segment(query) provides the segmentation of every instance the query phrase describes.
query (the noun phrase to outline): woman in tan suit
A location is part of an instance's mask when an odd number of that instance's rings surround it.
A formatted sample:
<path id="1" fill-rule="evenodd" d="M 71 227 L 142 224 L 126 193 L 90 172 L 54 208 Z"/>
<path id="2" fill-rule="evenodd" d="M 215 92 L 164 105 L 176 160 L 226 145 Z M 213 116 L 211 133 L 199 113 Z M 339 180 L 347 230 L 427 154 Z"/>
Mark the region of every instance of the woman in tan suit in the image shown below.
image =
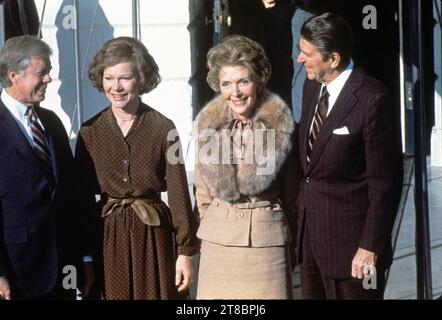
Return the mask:
<path id="1" fill-rule="evenodd" d="M 97 52 L 89 67 L 89 77 L 96 88 L 105 94 L 110 102 L 109 106 L 82 125 L 77 143 L 76 158 L 83 186 L 90 194 L 100 198 L 102 223 L 103 242 L 94 258 L 95 265 L 99 265 L 101 253 L 103 260 L 102 296 L 106 299 L 169 299 L 179 297 L 178 292 L 186 293 L 193 276 L 191 258 L 195 251 L 194 221 L 183 162 L 168 153 L 170 147 L 179 144 L 178 134 L 173 141 L 169 141 L 168 134 L 176 131 L 173 122 L 141 101 L 140 95 L 151 91 L 160 83 L 160 77 L 157 65 L 142 43 L 130 37 L 120 37 L 109 41 Z M 160 192 L 168 191 L 168 206 L 161 201 Z"/>
<path id="2" fill-rule="evenodd" d="M 212 89 L 221 93 L 202 109 L 195 121 L 195 137 L 196 141 L 195 194 L 200 223 L 197 235 L 202 241 L 197 294 L 197 299 L 288 299 L 292 297 L 291 273 L 291 252 L 294 246 L 290 244 L 295 235 L 291 231 L 296 230 L 296 198 L 299 180 L 299 169 L 294 141 L 294 125 L 290 110 L 282 99 L 264 88 L 271 75 L 270 65 L 261 45 L 243 36 L 231 36 L 209 51 L 207 80 Z"/>

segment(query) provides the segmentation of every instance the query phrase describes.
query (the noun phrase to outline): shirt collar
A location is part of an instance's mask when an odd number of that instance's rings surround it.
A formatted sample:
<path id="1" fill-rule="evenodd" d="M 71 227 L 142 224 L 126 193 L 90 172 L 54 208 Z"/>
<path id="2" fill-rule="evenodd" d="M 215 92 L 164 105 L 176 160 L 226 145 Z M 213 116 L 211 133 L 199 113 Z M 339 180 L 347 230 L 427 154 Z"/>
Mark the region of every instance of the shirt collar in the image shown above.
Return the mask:
<path id="1" fill-rule="evenodd" d="M 10 96 L 6 91 L 7 90 L 3 90 L 1 94 L 1 99 L 4 104 L 8 110 L 12 113 L 13 116 L 21 122 L 23 122 L 25 118 L 25 114 L 27 110 L 27 106 L 18 101 Z"/>
<path id="2" fill-rule="evenodd" d="M 344 70 L 340 73 L 338 77 L 332 81 L 327 85 L 327 92 L 328 90 L 330 96 L 329 101 L 329 105 L 332 106 L 336 100 L 345 84 L 351 73 L 353 69 L 354 65 L 352 60 L 350 58 L 350 61 Z M 321 89 L 322 91 L 322 86 Z"/>
<path id="3" fill-rule="evenodd" d="M 353 70 L 353 60 L 350 59 L 350 61 L 348 64 L 338 77 L 331 82 L 327 85 L 327 90 L 329 95 L 328 102 L 328 108 L 327 115 L 331 113 L 330 112 L 333 108 L 338 97 L 341 92 L 342 89 L 350 76 L 350 75 Z M 324 86 L 325 85 L 321 85 L 321 91 Z"/>

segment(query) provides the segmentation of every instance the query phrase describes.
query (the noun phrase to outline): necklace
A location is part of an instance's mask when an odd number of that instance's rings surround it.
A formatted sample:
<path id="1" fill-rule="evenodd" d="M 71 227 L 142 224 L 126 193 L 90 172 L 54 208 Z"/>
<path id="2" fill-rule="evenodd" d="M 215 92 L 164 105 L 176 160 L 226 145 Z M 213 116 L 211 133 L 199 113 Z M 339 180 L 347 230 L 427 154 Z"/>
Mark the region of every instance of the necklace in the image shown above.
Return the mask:
<path id="1" fill-rule="evenodd" d="M 127 118 L 123 118 L 118 116 L 116 116 L 117 119 L 123 122 L 130 121 L 134 120 L 137 116 L 138 115 L 131 115 L 131 116 Z"/>
<path id="2" fill-rule="evenodd" d="M 138 108 L 136 109 L 134 113 L 125 112 L 122 110 L 116 110 L 112 108 L 112 111 L 114 115 L 118 122 L 122 124 L 131 122 L 136 118 L 138 114 L 137 115 Z"/>

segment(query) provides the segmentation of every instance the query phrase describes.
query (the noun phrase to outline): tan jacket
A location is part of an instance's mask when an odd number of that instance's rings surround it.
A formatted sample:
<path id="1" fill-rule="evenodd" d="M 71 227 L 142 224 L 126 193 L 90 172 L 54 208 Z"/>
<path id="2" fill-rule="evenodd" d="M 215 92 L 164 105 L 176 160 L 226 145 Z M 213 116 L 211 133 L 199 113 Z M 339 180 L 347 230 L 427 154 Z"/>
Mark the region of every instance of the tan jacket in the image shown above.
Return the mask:
<path id="1" fill-rule="evenodd" d="M 203 150 L 205 139 L 197 140 L 197 160 L 195 168 L 195 192 L 196 204 L 200 219 L 200 226 L 196 235 L 201 239 L 227 246 L 244 246 L 261 247 L 287 245 L 295 238 L 296 222 L 296 199 L 300 176 L 300 168 L 298 164 L 297 147 L 293 147 L 294 137 L 294 126 L 290 111 L 283 101 L 276 95 L 265 92 L 260 104 L 253 118 L 253 129 L 272 129 L 276 132 L 275 155 L 275 164 L 274 169 L 270 174 L 262 175 L 257 175 L 257 164 L 236 167 L 232 164 L 208 164 L 199 162 L 198 151 Z M 221 134 L 222 130 L 227 128 L 234 118 L 222 97 L 217 97 L 202 110 L 195 121 L 195 128 L 197 133 L 207 129 L 213 129 L 214 135 Z M 250 146 L 254 141 L 245 141 Z"/>

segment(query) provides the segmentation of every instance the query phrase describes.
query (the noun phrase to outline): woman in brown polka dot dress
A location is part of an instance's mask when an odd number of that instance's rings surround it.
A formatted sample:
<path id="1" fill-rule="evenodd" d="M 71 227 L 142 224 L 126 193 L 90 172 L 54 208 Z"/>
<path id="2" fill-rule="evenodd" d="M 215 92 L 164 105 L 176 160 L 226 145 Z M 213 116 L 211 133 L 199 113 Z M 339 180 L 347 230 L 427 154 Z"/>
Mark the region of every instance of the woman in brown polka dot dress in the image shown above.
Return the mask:
<path id="1" fill-rule="evenodd" d="M 193 276 L 191 256 L 196 252 L 194 222 L 184 165 L 178 154 L 169 150 L 177 150 L 179 139 L 176 133 L 173 139 L 168 139 L 168 134 L 176 132 L 173 122 L 150 107 L 142 103 L 139 96 L 154 89 L 160 81 L 157 64 L 140 41 L 127 37 L 120 37 L 109 41 L 97 52 L 89 67 L 89 77 L 95 87 L 106 95 L 111 105 L 82 125 L 76 146 L 76 158 L 83 187 L 88 189 L 91 194 L 99 198 L 102 236 L 97 237 L 103 242 L 94 258 L 94 264 L 102 268 L 100 283 L 101 294 L 104 299 L 172 299 L 185 296 Z M 160 193 L 167 190 L 169 208 L 160 198 Z"/>

